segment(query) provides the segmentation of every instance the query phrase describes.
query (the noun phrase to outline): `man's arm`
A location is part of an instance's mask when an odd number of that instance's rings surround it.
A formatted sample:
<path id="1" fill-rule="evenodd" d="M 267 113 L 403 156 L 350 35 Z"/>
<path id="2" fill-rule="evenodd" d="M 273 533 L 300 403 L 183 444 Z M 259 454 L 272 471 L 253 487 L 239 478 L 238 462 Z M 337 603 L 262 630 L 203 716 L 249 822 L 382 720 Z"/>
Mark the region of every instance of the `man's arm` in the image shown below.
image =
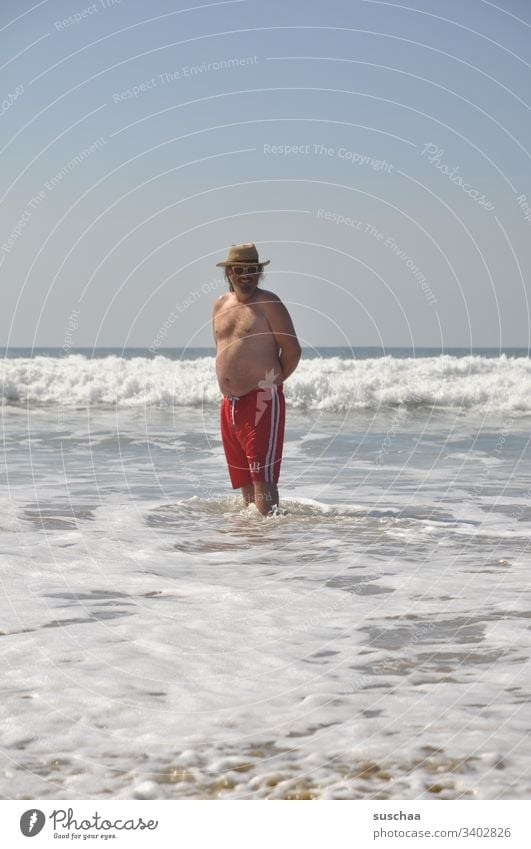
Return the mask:
<path id="1" fill-rule="evenodd" d="M 294 372 L 301 357 L 301 348 L 297 338 L 293 323 L 288 311 L 278 296 L 268 292 L 267 299 L 263 301 L 264 313 L 277 343 L 281 351 L 279 358 L 282 370 L 282 376 L 284 380 Z"/>
<path id="2" fill-rule="evenodd" d="M 216 310 L 215 303 L 212 312 L 212 331 L 215 343 L 216 348 L 217 350 L 217 342 L 215 330 L 215 316 Z"/>
<path id="3" fill-rule="evenodd" d="M 213 305 L 212 312 L 212 331 L 215 343 L 216 348 L 217 350 L 217 340 L 215 326 L 215 321 L 216 315 L 221 304 L 221 300 L 223 296 L 221 296 L 215 300 Z"/>

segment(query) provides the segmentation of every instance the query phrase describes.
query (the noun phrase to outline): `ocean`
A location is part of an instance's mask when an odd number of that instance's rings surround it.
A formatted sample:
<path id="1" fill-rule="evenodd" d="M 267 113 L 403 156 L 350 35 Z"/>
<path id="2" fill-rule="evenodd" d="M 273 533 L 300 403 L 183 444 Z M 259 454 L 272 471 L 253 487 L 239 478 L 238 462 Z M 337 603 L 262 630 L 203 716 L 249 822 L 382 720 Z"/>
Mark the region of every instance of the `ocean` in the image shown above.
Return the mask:
<path id="1" fill-rule="evenodd" d="M 231 491 L 218 429 L 220 395 L 215 379 L 213 350 L 7 349 L 1 362 L 3 457 L 0 533 L 2 596 L 0 627 L 2 666 L 0 798 L 71 799 L 525 799 L 531 795 L 529 703 L 531 699 L 529 578 L 531 530 L 531 363 L 527 349 L 326 349 L 305 351 L 299 368 L 285 383 L 288 422 L 279 488 L 285 515 L 263 518 Z"/>

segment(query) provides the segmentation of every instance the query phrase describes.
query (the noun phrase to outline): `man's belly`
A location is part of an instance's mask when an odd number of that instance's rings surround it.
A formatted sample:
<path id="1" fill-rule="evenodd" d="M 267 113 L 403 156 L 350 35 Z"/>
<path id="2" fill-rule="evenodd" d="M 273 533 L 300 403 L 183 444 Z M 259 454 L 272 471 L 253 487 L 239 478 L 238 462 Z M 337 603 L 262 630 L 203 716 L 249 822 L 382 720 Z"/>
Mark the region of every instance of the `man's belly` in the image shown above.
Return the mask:
<path id="1" fill-rule="evenodd" d="M 283 383 L 281 368 L 277 353 L 269 345 L 263 349 L 257 349 L 249 344 L 249 340 L 242 340 L 238 339 L 218 350 L 216 361 L 216 371 L 219 385 L 223 395 L 244 395 L 263 384 L 279 384 Z"/>

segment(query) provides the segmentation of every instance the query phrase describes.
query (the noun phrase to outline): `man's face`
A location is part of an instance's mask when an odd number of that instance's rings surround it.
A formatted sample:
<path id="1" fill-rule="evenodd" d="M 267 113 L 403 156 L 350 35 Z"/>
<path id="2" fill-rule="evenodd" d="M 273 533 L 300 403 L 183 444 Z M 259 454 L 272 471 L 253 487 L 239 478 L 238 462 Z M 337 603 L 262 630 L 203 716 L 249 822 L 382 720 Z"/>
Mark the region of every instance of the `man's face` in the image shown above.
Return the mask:
<path id="1" fill-rule="evenodd" d="M 254 294 L 257 288 L 262 270 L 261 265 L 243 265 L 239 266 L 231 266 L 229 270 L 229 275 L 236 295 L 238 300 L 243 301 L 249 300 Z"/>

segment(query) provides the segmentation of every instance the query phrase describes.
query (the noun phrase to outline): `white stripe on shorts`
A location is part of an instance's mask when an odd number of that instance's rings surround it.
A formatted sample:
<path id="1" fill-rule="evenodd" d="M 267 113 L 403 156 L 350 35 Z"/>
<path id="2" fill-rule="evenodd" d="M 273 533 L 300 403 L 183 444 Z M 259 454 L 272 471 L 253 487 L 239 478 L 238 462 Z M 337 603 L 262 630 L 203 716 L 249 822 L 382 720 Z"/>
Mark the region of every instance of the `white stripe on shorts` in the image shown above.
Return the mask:
<path id="1" fill-rule="evenodd" d="M 265 478 L 266 482 L 273 482 L 274 474 L 274 463 L 276 448 L 278 437 L 278 431 L 280 416 L 280 405 L 277 393 L 276 385 L 271 388 L 271 419 L 269 443 L 265 464 Z"/>

